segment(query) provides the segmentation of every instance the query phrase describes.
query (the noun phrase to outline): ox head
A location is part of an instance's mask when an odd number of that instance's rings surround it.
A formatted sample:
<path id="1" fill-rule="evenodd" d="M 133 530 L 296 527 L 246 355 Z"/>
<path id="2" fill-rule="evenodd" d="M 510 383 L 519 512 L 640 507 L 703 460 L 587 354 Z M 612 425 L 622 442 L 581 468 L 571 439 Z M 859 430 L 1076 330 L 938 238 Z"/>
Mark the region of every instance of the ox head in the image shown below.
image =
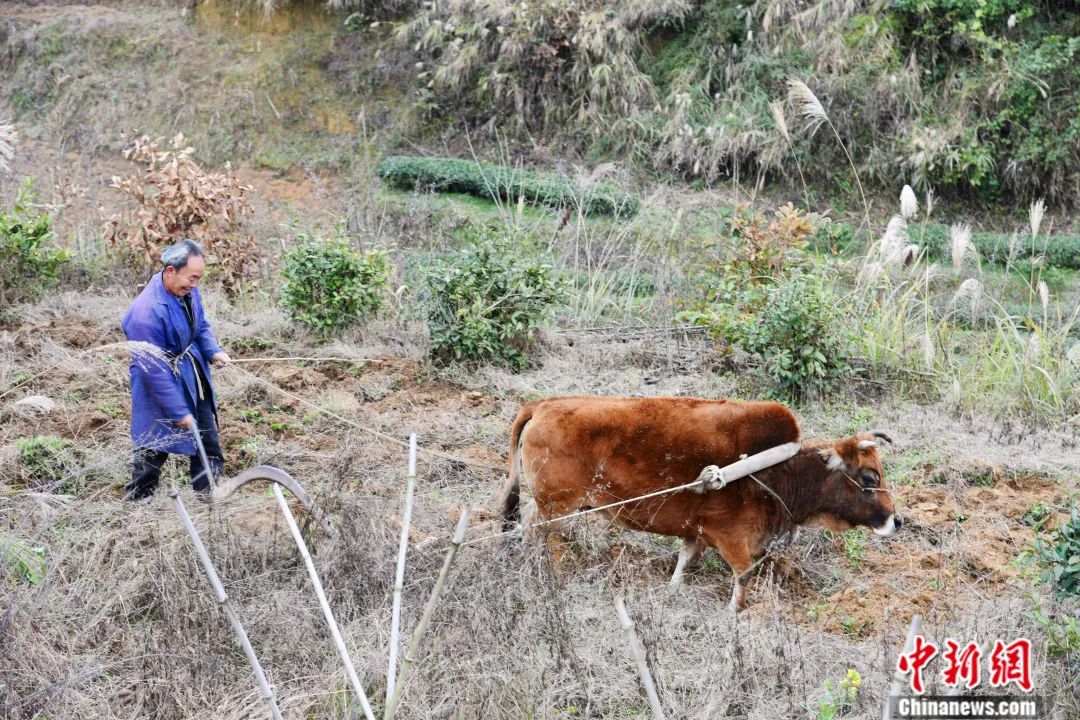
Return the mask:
<path id="1" fill-rule="evenodd" d="M 827 475 L 822 487 L 821 512 L 815 519 L 821 526 L 835 530 L 845 530 L 858 525 L 870 527 L 877 535 L 892 536 L 902 525 L 901 519 L 896 515 L 891 494 L 885 482 L 878 446 L 881 441 L 892 442 L 888 434 L 882 431 L 870 431 L 848 438 L 827 442 L 817 450 L 825 464 Z"/>

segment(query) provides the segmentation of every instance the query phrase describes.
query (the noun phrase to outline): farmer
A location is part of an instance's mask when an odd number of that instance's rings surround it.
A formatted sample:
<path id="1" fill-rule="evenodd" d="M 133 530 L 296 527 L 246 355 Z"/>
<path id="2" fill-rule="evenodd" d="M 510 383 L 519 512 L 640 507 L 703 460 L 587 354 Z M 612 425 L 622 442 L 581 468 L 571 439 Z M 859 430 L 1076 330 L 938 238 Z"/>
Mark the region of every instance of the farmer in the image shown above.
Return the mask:
<path id="1" fill-rule="evenodd" d="M 132 395 L 132 439 L 135 446 L 132 479 L 127 487 L 129 500 L 148 501 L 158 485 L 161 469 L 170 453 L 189 455 L 192 487 L 203 498 L 209 498 L 209 480 L 190 431 L 197 426 L 215 478 L 221 474 L 224 460 L 219 441 L 214 394 L 208 362 L 220 365 L 231 361 L 217 342 L 206 319 L 197 286 L 206 265 L 201 246 L 193 240 L 185 239 L 165 248 L 161 254 L 163 269 L 156 273 L 125 314 L 122 323 L 127 339 L 151 344 L 161 351 L 133 348 L 130 372 Z"/>

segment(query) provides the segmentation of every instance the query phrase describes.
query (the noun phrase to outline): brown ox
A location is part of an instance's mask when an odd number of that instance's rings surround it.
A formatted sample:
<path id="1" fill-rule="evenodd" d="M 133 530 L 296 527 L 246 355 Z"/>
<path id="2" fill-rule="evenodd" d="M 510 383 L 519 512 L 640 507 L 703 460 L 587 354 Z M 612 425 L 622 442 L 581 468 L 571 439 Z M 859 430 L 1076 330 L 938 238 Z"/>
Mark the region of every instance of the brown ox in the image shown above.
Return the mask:
<path id="1" fill-rule="evenodd" d="M 551 399 L 525 404 L 511 428 L 510 473 L 500 507 L 507 527 L 520 519 L 519 486 L 523 475 L 530 481 L 540 522 L 693 482 L 707 465 L 729 465 L 743 456 L 799 440 L 799 427 L 791 411 L 779 403 L 669 398 L 620 398 L 572 397 Z M 686 562 L 707 547 L 715 547 L 734 572 L 733 606 L 743 607 L 746 597 L 739 580 L 774 540 L 789 537 L 802 525 L 841 530 L 864 524 L 880 535 L 891 535 L 901 526 L 885 484 L 875 439 L 886 434 L 864 433 L 842 440 L 807 443 L 790 459 L 716 491 L 679 491 L 615 507 L 606 514 L 632 528 L 685 539 L 672 583 L 677 583 Z M 554 557 L 559 557 L 563 540 L 558 522 L 544 526 Z"/>

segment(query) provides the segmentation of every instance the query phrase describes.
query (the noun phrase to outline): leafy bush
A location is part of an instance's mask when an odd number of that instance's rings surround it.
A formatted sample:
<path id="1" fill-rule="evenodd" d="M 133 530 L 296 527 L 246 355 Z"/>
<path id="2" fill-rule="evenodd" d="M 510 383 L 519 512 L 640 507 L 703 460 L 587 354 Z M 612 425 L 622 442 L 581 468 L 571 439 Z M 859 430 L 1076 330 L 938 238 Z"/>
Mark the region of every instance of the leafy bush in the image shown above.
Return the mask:
<path id="1" fill-rule="evenodd" d="M 719 243 L 729 254 L 706 269 L 702 280 L 701 301 L 677 315 L 677 319 L 703 325 L 735 347 L 763 356 L 766 372 L 782 396 L 799 397 L 822 393 L 851 370 L 845 358 L 848 342 L 843 323 L 841 300 L 821 276 L 803 270 L 810 261 L 804 250 L 815 229 L 813 219 L 788 205 L 778 209 L 771 220 L 754 213 L 735 213 L 730 220 L 730 235 Z"/>
<path id="2" fill-rule="evenodd" d="M 38 585 L 44 580 L 46 572 L 45 548 L 38 546 L 30 546 L 23 540 L 9 533 L 2 533 L 0 537 L 0 578 L 6 578 L 12 587 L 20 583 L 26 583 L 30 585 Z"/>
<path id="3" fill-rule="evenodd" d="M 1080 515 L 1074 510 L 1069 521 L 1060 528 L 1054 541 L 1050 543 L 1043 540 L 1036 540 L 1035 551 L 1037 557 L 1046 569 L 1042 576 L 1044 581 L 1052 585 L 1060 599 L 1068 597 L 1080 597 Z"/>
<path id="4" fill-rule="evenodd" d="M 19 458 L 19 481 L 33 488 L 50 488 L 53 492 L 74 494 L 84 486 L 86 478 L 80 471 L 81 465 L 79 456 L 71 442 L 54 436 L 35 436 L 16 439 L 16 447 Z"/>
<path id="5" fill-rule="evenodd" d="M 848 343 L 841 300 L 825 279 L 815 274 L 800 274 L 784 280 L 767 291 L 762 308 L 755 319 L 740 324 L 736 342 L 748 351 L 761 354 L 765 362 L 766 371 L 776 384 L 781 394 L 797 397 L 820 395 L 849 374 L 851 369 L 846 358 Z"/>
<path id="6" fill-rule="evenodd" d="M 1026 261 L 1033 257 L 1042 256 L 1047 265 L 1060 268 L 1080 269 L 1080 236 L 1070 235 L 1040 235 L 1033 237 L 1029 234 L 1018 235 L 988 232 L 976 232 L 971 235 L 971 243 L 979 253 L 981 259 L 989 263 L 1003 265 L 1009 262 Z M 917 242 L 921 239 L 931 257 L 948 257 L 950 250 L 950 235 L 948 226 L 934 223 L 926 225 L 925 232 L 915 225 L 909 227 L 909 236 L 912 242 Z"/>
<path id="7" fill-rule="evenodd" d="M 562 284 L 555 279 L 551 266 L 523 257 L 520 249 L 511 247 L 511 239 L 491 229 L 476 230 L 468 249 L 436 263 L 428 272 L 424 299 L 431 336 L 431 356 L 439 362 L 462 361 L 488 361 L 520 371 L 526 364 L 525 348 L 549 310 L 563 295 Z"/>
<path id="8" fill-rule="evenodd" d="M 974 232 L 970 240 L 983 261 L 999 265 L 1023 263 L 1033 257 L 1042 257 L 1047 266 L 1068 269 L 1080 269 L 1080 236 L 1060 234 L 1052 235 L 1039 235 L 1033 238 L 1030 234 L 1016 234 L 988 232 Z M 866 237 L 857 233 L 852 225 L 841 222 L 815 223 L 814 233 L 810 237 L 811 246 L 822 251 L 843 254 L 858 252 Z M 929 257 L 940 260 L 949 258 L 951 250 L 950 228 L 941 223 L 911 224 L 907 226 L 907 241 L 924 247 Z"/>
<path id="9" fill-rule="evenodd" d="M 53 235 L 50 216 L 36 213 L 33 209 L 34 195 L 32 181 L 28 177 L 21 187 L 11 212 L 0 212 L 0 267 L 4 268 L 0 275 L 0 308 L 12 303 L 33 299 L 57 283 L 59 266 L 68 259 L 63 250 L 50 246 Z"/>
<path id="10" fill-rule="evenodd" d="M 287 250 L 283 258 L 282 275 L 286 281 L 282 290 L 281 301 L 292 320 L 326 336 L 343 329 L 376 312 L 383 302 L 382 291 L 386 286 L 390 275 L 390 266 L 387 254 L 381 251 L 356 252 L 347 237 L 341 236 L 331 240 L 300 233 L 297 237 L 297 243 Z"/>
<path id="11" fill-rule="evenodd" d="M 531 204 L 553 207 L 580 207 L 586 215 L 599 214 L 627 217 L 634 215 L 638 209 L 637 199 L 607 184 L 599 184 L 583 190 L 567 180 L 549 174 L 480 163 L 463 159 L 393 156 L 379 162 L 378 173 L 383 180 L 401 189 L 429 188 L 437 191 L 462 193 L 484 198 L 515 202 L 521 197 Z"/>
<path id="12" fill-rule="evenodd" d="M 859 243 L 864 241 L 864 236 L 860 236 L 853 225 L 825 218 L 814 224 L 814 229 L 809 239 L 809 245 L 819 251 L 835 254 L 845 254 L 854 252 L 859 249 Z"/>
<path id="13" fill-rule="evenodd" d="M 831 680 L 826 680 L 824 696 L 819 700 L 816 708 L 811 707 L 812 713 L 817 720 L 832 720 L 844 714 L 857 703 L 861 681 L 861 676 L 857 670 L 849 668 L 844 678 L 835 687 Z"/>

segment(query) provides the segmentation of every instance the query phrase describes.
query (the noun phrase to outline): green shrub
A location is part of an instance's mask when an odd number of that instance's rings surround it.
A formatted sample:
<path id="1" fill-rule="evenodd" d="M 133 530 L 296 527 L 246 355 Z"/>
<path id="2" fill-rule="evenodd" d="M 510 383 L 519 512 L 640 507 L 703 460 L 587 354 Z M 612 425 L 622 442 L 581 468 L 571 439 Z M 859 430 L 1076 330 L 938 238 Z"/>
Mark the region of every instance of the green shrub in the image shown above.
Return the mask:
<path id="1" fill-rule="evenodd" d="M 12 211 L 0 213 L 0 266 L 3 270 L 0 274 L 0 308 L 12 303 L 34 299 L 58 282 L 58 269 L 67 259 L 66 252 L 52 246 L 53 232 L 51 228 L 52 218 L 46 214 L 38 214 L 33 208 L 35 197 L 31 178 L 27 178 L 20 189 Z"/>
<path id="2" fill-rule="evenodd" d="M 491 229 L 475 230 L 471 248 L 439 261 L 428 271 L 424 299 L 431 338 L 430 354 L 437 361 L 488 361 L 518 370 L 525 366 L 527 360 L 524 350 L 551 306 L 563 297 L 562 284 L 555 279 L 551 266 L 523 257 L 520 248 L 512 248 L 510 239 Z"/>
<path id="3" fill-rule="evenodd" d="M 779 395 L 796 398 L 820 394 L 851 371 L 844 355 L 849 346 L 840 299 L 817 271 L 805 272 L 809 259 L 804 249 L 816 231 L 814 219 L 788 205 L 777 209 L 771 220 L 760 214 L 737 214 L 730 219 L 730 236 L 719 241 L 727 257 L 706 268 L 699 283 L 701 299 L 676 315 L 676 319 L 708 327 L 713 334 L 733 346 L 762 356 L 766 371 Z"/>
<path id="4" fill-rule="evenodd" d="M 793 397 L 819 396 L 849 374 L 851 370 L 846 358 L 849 343 L 844 324 L 844 316 L 840 298 L 825 279 L 815 274 L 800 274 L 784 280 L 767 291 L 762 308 L 756 318 L 739 324 L 735 341 L 748 351 L 761 354 L 765 362 L 766 371 L 775 383 L 780 394 Z"/>
<path id="5" fill-rule="evenodd" d="M 861 247 L 857 244 L 864 240 L 864 236 L 859 236 L 854 226 L 848 223 L 836 221 L 826 217 L 814 222 L 814 229 L 809 239 L 810 246 L 819 251 L 834 254 L 847 254 L 857 252 Z"/>
<path id="6" fill-rule="evenodd" d="M 595 214 L 629 218 L 638 211 L 638 200 L 607 184 L 599 184 L 583 190 L 567 180 L 550 174 L 491 165 L 463 159 L 393 156 L 379 162 L 378 173 L 383 180 L 396 187 L 407 190 L 418 188 L 430 189 L 441 192 L 456 192 L 488 199 L 515 202 L 522 196 L 527 203 L 551 207 L 580 207 L 586 216 Z"/>
<path id="7" fill-rule="evenodd" d="M 1043 257 L 1046 266 L 1067 269 L 1080 269 L 1080 235 L 1040 235 L 1033 238 L 1029 235 L 1018 235 L 990 232 L 974 232 L 970 240 L 984 262 L 1001 265 L 1011 262 L 1015 265 L 1029 262 L 1033 256 Z M 842 254 L 852 254 L 862 249 L 866 236 L 856 233 L 855 228 L 849 224 L 841 222 L 815 223 L 814 233 L 810 237 L 811 246 L 821 251 Z M 929 257 L 938 260 L 948 260 L 951 252 L 951 238 L 949 226 L 940 223 L 912 224 L 907 227 L 908 241 L 925 248 Z"/>
<path id="8" fill-rule="evenodd" d="M 26 583 L 30 585 L 38 585 L 44 580 L 46 572 L 45 548 L 38 546 L 30 546 L 23 540 L 10 534 L 0 534 L 0 578 L 7 577 L 8 585 L 13 587 L 21 583 Z"/>
<path id="9" fill-rule="evenodd" d="M 818 720 L 833 720 L 849 711 L 857 702 L 862 679 L 858 671 L 854 669 L 848 669 L 846 676 L 835 687 L 831 680 L 826 680 L 824 686 L 825 690 L 824 695 L 818 702 L 817 707 L 811 707 L 812 715 Z"/>
<path id="10" fill-rule="evenodd" d="M 383 303 L 382 291 L 386 286 L 391 272 L 387 254 L 381 251 L 359 252 L 355 250 L 347 237 L 340 236 L 335 239 L 325 239 L 302 233 L 297 236 L 297 242 L 284 254 L 282 274 L 286 282 L 282 290 L 281 302 L 293 321 L 326 335 L 339 331 L 374 313 Z"/>
<path id="11" fill-rule="evenodd" d="M 1073 510 L 1070 520 L 1059 529 L 1056 539 L 1052 543 L 1041 540 L 1035 541 L 1035 554 L 1044 567 L 1043 580 L 1053 586 L 1059 598 L 1080 597 L 1080 514 Z"/>
<path id="12" fill-rule="evenodd" d="M 86 478 L 80 471 L 81 465 L 78 454 L 71 442 L 54 436 L 21 437 L 15 441 L 19 459 L 19 480 L 26 485 L 35 488 L 46 488 L 62 494 L 75 494 L 84 487 Z"/>
<path id="13" fill-rule="evenodd" d="M 1080 269 L 1080 235 L 1042 235 L 1036 236 L 986 232 L 972 233 L 971 241 L 983 261 L 1004 266 L 1008 262 L 1027 262 L 1033 257 L 1043 256 L 1046 265 L 1059 268 Z M 934 223 L 927 225 L 924 233 L 917 224 L 908 227 L 910 242 L 921 242 L 931 256 L 937 258 L 948 258 L 950 251 L 950 234 L 948 226 Z"/>

